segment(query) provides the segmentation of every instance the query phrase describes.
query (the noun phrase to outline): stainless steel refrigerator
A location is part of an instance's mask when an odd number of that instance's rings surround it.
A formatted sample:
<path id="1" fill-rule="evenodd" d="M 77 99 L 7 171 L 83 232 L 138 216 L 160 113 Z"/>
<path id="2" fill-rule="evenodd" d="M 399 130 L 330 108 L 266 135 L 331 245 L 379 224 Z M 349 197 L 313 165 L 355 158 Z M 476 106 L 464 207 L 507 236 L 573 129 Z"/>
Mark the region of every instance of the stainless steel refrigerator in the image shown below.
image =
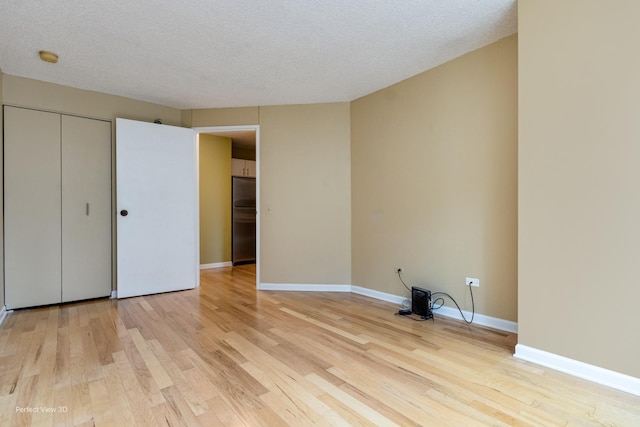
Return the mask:
<path id="1" fill-rule="evenodd" d="M 252 263 L 256 261 L 256 182 L 255 178 L 241 177 L 232 177 L 232 261 L 233 265 Z"/>

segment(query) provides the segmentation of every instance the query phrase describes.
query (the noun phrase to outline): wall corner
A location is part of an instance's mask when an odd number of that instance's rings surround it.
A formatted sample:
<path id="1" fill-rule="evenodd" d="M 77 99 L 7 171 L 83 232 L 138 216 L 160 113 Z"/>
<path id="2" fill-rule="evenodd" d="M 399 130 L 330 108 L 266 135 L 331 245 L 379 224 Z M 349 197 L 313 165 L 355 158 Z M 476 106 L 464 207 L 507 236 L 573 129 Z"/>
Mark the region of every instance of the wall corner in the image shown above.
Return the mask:
<path id="1" fill-rule="evenodd" d="M 192 115 L 193 110 L 189 109 L 187 110 L 181 110 L 180 112 L 181 126 L 187 128 L 191 128 L 192 126 Z"/>

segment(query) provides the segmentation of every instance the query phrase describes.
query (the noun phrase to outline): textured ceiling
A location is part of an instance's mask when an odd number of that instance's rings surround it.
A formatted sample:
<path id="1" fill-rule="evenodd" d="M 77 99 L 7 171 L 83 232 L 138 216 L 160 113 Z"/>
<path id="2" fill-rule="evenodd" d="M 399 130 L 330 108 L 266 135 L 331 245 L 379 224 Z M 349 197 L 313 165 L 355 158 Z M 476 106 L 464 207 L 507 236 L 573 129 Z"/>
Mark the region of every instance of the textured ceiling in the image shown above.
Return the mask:
<path id="1" fill-rule="evenodd" d="M 0 68 L 4 73 L 143 100 L 182 109 L 349 101 L 383 88 L 512 34 L 517 31 L 516 0 L 154 0 L 1 0 L 0 5 Z M 42 49 L 57 52 L 61 58 L 56 65 L 40 62 L 37 53 Z"/>

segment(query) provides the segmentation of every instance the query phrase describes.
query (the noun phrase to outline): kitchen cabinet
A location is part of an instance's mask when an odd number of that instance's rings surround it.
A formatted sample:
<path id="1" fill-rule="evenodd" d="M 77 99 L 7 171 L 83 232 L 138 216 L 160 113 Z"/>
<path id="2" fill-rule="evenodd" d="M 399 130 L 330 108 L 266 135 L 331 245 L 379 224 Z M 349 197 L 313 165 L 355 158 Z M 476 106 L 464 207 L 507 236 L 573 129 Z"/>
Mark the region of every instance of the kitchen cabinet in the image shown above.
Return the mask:
<path id="1" fill-rule="evenodd" d="M 256 177 L 256 161 L 232 158 L 231 172 L 232 176 Z"/>
<path id="2" fill-rule="evenodd" d="M 111 294 L 111 122 L 16 107 L 4 106 L 4 184 L 5 304 L 9 309 L 44 305 L 107 296 Z"/>

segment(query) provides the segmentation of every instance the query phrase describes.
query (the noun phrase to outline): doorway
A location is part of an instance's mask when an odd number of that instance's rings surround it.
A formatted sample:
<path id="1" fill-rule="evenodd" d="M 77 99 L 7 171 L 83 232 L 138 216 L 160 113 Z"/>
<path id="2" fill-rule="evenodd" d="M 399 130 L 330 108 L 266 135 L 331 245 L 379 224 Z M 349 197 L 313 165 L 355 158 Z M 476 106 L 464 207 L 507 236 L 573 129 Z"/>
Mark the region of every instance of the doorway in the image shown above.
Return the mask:
<path id="1" fill-rule="evenodd" d="M 244 126 L 229 126 L 199 127 L 193 128 L 198 137 L 198 167 L 200 167 L 200 143 L 201 135 L 209 135 L 228 138 L 231 140 L 231 156 L 228 160 L 231 165 L 233 158 L 250 161 L 249 166 L 242 166 L 246 171 L 246 177 L 251 177 L 255 174 L 255 253 L 256 275 L 256 288 L 260 281 L 260 194 L 260 167 L 259 152 L 260 140 L 259 125 L 248 125 Z M 228 179 L 229 191 L 231 187 L 231 176 L 241 174 L 237 171 L 239 161 L 233 160 L 233 166 L 236 170 L 229 174 Z M 218 266 L 230 265 L 231 260 L 227 259 Z M 231 210 L 231 198 L 229 202 L 227 209 Z M 199 171 L 198 176 L 202 176 Z M 199 183 L 200 187 L 204 183 Z"/>

